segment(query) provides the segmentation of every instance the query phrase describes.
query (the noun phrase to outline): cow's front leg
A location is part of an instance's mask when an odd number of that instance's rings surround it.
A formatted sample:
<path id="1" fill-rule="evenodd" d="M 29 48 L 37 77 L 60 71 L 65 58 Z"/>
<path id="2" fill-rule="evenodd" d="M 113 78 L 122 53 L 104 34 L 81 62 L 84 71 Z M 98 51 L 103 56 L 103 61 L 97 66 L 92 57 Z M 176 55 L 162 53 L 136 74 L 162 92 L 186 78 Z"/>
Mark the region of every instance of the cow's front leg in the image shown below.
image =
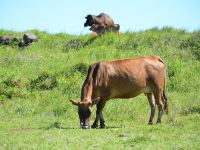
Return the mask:
<path id="1" fill-rule="evenodd" d="M 97 128 L 98 126 L 98 120 L 99 120 L 97 116 L 97 114 L 95 120 L 93 123 L 91 127 L 92 128 Z"/>
<path id="2" fill-rule="evenodd" d="M 101 111 L 100 116 L 100 128 L 105 128 L 105 122 L 103 117 L 103 113 Z"/>
<path id="3" fill-rule="evenodd" d="M 105 122 L 103 117 L 103 113 L 101 112 L 98 118 L 98 114 L 96 117 L 94 122 L 92 126 L 92 128 L 97 128 L 98 127 L 99 117 L 100 119 L 100 128 L 105 128 L 105 126 L 104 122 Z"/>
<path id="4" fill-rule="evenodd" d="M 104 120 L 103 116 L 102 111 L 105 105 L 105 102 L 101 100 L 100 100 L 98 104 L 96 105 L 97 107 L 96 113 L 96 117 L 94 122 L 92 126 L 90 127 L 95 128 L 99 127 L 98 126 L 98 122 L 100 118 L 100 127 L 103 128 L 105 127 Z"/>

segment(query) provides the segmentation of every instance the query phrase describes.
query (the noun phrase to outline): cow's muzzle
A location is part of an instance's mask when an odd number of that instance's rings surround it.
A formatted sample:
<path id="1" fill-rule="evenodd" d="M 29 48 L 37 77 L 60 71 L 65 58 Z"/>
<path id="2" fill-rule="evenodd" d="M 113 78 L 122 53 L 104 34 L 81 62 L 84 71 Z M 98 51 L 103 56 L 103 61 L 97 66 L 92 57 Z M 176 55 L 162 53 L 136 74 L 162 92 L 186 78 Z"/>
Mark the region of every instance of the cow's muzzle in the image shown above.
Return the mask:
<path id="1" fill-rule="evenodd" d="M 84 27 L 90 26 L 88 24 L 88 23 L 84 23 Z"/>
<path id="2" fill-rule="evenodd" d="M 90 127 L 91 126 L 83 123 L 80 123 L 81 128 L 84 129 L 89 129 Z"/>

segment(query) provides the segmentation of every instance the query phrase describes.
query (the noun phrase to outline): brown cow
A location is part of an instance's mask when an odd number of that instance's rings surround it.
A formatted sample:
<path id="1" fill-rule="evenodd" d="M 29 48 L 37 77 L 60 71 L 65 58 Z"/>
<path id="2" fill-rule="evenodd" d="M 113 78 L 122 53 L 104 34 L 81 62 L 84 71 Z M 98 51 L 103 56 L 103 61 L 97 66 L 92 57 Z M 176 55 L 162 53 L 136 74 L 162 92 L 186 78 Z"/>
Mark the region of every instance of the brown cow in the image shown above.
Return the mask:
<path id="1" fill-rule="evenodd" d="M 85 23 L 84 22 L 84 27 L 90 26 L 92 28 L 88 29 L 90 30 L 97 33 L 98 35 L 101 34 L 105 33 L 107 31 L 119 32 L 120 26 L 119 24 L 114 24 L 114 22 L 112 18 L 108 15 L 104 13 L 101 13 L 97 16 L 91 15 L 87 15 L 85 18 L 87 19 Z"/>
<path id="2" fill-rule="evenodd" d="M 142 57 L 130 59 L 111 61 L 104 61 L 95 63 L 90 66 L 88 72 L 87 76 L 83 84 L 81 92 L 81 101 L 77 102 L 70 100 L 73 104 L 78 106 L 78 111 L 80 122 L 81 128 L 90 128 L 90 119 L 92 111 L 91 107 L 97 103 L 96 118 L 91 128 L 97 128 L 99 117 L 100 119 L 100 127 L 103 128 L 105 127 L 102 111 L 106 103 L 109 99 L 120 98 L 132 98 L 142 93 L 146 93 L 151 109 L 151 113 L 150 115 L 149 124 L 152 124 L 155 112 L 155 105 L 158 105 L 158 116 L 157 123 L 161 123 L 162 114 L 164 109 L 167 111 L 167 98 L 165 92 L 165 85 L 166 75 L 165 66 L 161 58 L 157 56 L 145 56 L 147 57 Z M 152 96 L 152 95 L 154 95 L 155 101 Z"/>

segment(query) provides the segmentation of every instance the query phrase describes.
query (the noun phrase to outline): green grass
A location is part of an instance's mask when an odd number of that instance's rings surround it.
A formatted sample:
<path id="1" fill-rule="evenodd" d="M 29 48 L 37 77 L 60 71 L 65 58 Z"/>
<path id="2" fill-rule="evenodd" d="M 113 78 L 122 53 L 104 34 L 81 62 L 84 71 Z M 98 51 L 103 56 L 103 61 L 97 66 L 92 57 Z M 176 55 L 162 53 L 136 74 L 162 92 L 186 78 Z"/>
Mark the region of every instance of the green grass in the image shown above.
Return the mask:
<path id="1" fill-rule="evenodd" d="M 35 30 L 27 31 L 37 35 L 39 38 L 38 42 L 34 43 L 27 48 L 21 49 L 15 46 L 0 46 L 0 145 L 0 149 L 199 149 L 200 145 L 200 84 L 200 31 L 190 32 L 185 31 L 168 27 L 161 29 L 153 28 L 145 31 L 137 32 L 127 32 L 121 35 L 117 35 L 113 33 L 106 34 L 102 36 L 94 38 L 88 35 L 75 36 L 62 33 L 56 34 L 50 34 Z M 163 120 L 162 124 L 158 125 L 154 122 L 152 126 L 147 125 L 150 112 L 150 108 L 146 97 L 142 95 L 130 100 L 110 100 L 107 104 L 104 110 L 104 116 L 106 125 L 106 129 L 94 129 L 84 130 L 80 129 L 77 112 L 77 108 L 73 106 L 69 103 L 68 98 L 71 97 L 78 100 L 80 96 L 80 90 L 86 75 L 88 66 L 92 63 L 98 61 L 119 59 L 135 57 L 146 55 L 159 55 L 164 61 L 167 67 L 167 93 L 169 100 L 169 114 L 163 116 Z M 12 31 L 0 30 L 0 36 L 8 35 L 23 36 L 22 32 L 18 33 Z M 93 112 L 93 121 L 95 116 Z"/>
<path id="2" fill-rule="evenodd" d="M 198 123 L 193 120 L 199 121 L 199 116 L 195 115 L 190 115 L 186 117 L 180 117 L 176 124 L 167 124 L 150 126 L 141 124 L 130 124 L 127 126 L 119 126 L 102 129 L 84 130 L 76 128 L 75 129 L 69 128 L 60 129 L 50 128 L 27 128 L 21 129 L 19 128 L 11 129 L 5 132 L 1 135 L 2 139 L 2 147 L 6 147 L 8 149 L 12 149 L 16 148 L 27 149 L 27 148 L 32 149 L 199 149 L 199 136 L 198 138 L 200 128 Z M 126 124 L 129 122 L 125 121 L 126 122 L 122 122 Z"/>

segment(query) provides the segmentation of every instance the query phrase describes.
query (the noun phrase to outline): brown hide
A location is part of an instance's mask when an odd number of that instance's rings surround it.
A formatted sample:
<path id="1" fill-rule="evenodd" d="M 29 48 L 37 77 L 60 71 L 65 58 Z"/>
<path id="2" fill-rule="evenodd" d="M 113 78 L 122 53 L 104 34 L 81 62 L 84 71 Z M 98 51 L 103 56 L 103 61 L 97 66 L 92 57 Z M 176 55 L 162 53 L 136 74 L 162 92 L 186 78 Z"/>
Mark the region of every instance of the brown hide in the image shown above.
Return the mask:
<path id="1" fill-rule="evenodd" d="M 99 24 L 103 26 L 110 26 L 114 25 L 114 22 L 112 18 L 108 15 L 104 13 L 99 14 L 98 16 L 94 16 L 95 24 Z"/>
<path id="2" fill-rule="evenodd" d="M 93 15 L 87 15 L 85 18 L 87 19 L 84 25 L 85 27 L 89 26 L 92 27 L 88 30 L 90 30 L 97 33 L 98 34 L 102 34 L 106 32 L 107 31 L 109 31 L 118 32 L 120 28 L 120 25 L 118 24 L 114 24 L 114 22 L 112 18 L 108 15 L 104 13 L 102 13 L 97 16 Z"/>
<path id="3" fill-rule="evenodd" d="M 165 66 L 162 60 L 159 56 L 147 56 L 143 57 L 121 60 L 111 61 L 103 61 L 92 64 L 89 68 L 87 76 L 83 84 L 81 92 L 81 102 L 78 106 L 80 122 L 82 128 L 89 128 L 90 126 L 89 119 L 91 115 L 91 105 L 86 107 L 85 103 L 88 102 L 91 104 L 97 104 L 96 118 L 92 126 L 94 128 L 98 127 L 98 121 L 100 117 L 100 123 L 102 128 L 105 127 L 102 111 L 106 103 L 109 99 L 124 98 L 131 98 L 135 97 L 140 94 L 145 93 L 147 96 L 151 109 L 149 124 L 152 124 L 155 112 L 155 107 L 157 103 L 158 107 L 158 118 L 157 122 L 160 123 L 163 112 L 163 109 L 167 110 L 167 98 L 165 92 L 165 83 L 166 73 Z M 155 100 L 151 97 L 154 96 Z M 87 115 L 89 117 L 83 117 Z"/>

